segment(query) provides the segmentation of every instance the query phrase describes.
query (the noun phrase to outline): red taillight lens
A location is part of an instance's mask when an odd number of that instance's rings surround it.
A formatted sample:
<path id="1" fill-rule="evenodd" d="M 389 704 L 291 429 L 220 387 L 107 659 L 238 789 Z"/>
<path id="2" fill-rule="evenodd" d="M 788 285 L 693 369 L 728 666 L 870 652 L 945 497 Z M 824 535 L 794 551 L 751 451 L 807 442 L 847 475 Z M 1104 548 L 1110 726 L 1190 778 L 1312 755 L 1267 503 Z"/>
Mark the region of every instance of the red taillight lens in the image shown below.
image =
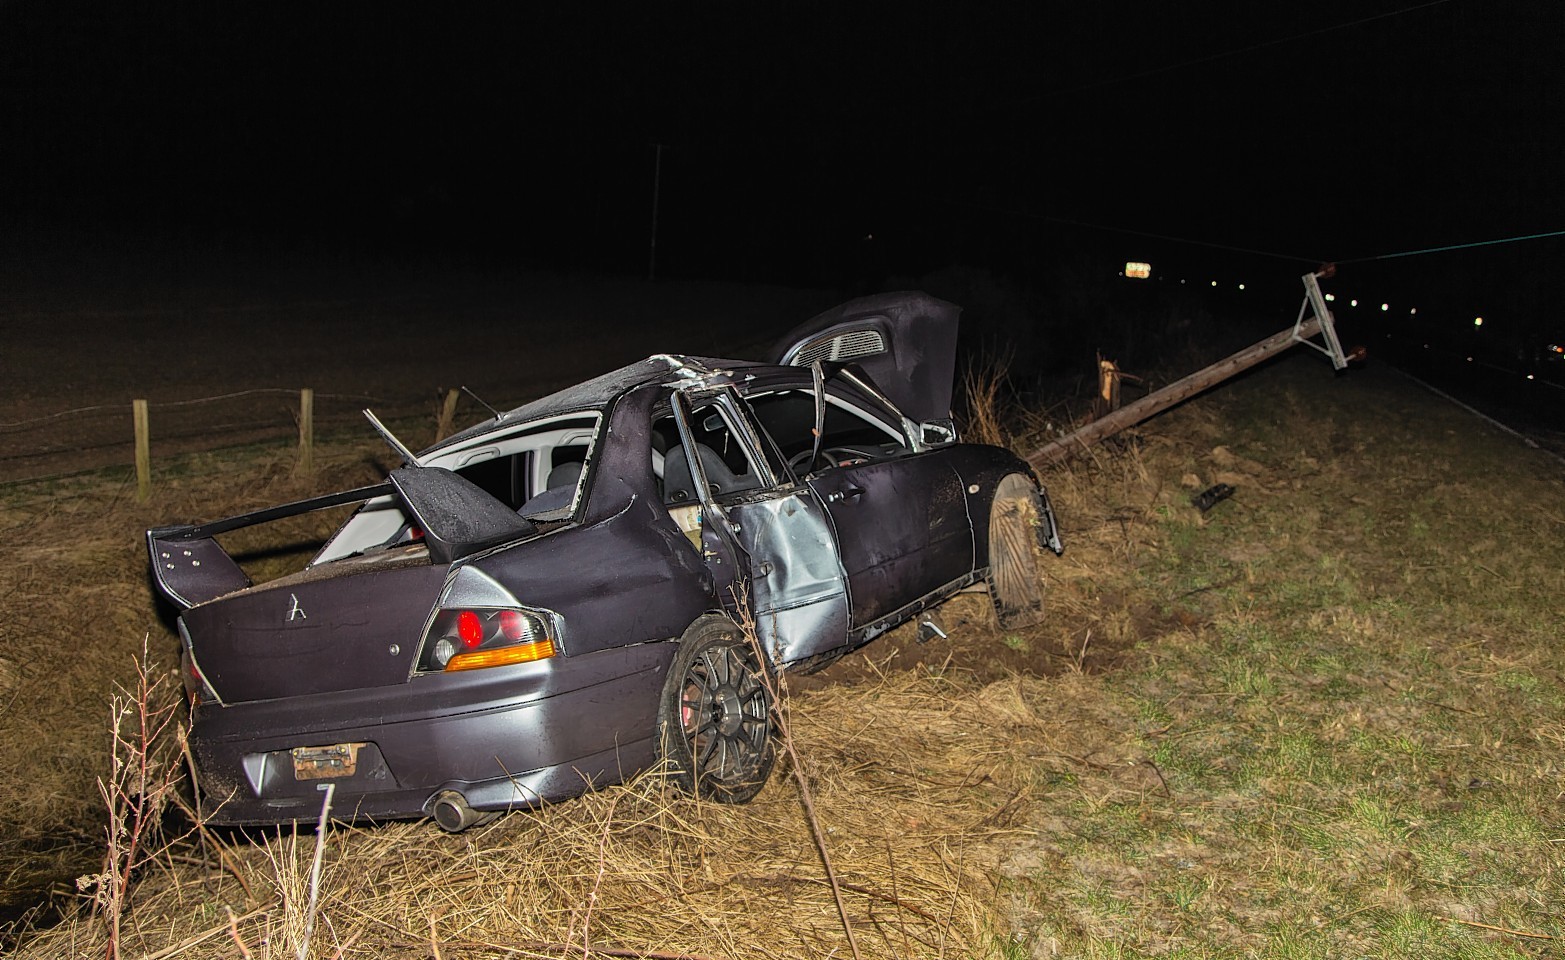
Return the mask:
<path id="1" fill-rule="evenodd" d="M 466 610 L 460 612 L 457 623 L 458 635 L 467 648 L 475 648 L 483 642 L 485 633 L 482 622 L 478 614 L 472 611 Z"/>
<path id="2" fill-rule="evenodd" d="M 499 623 L 502 636 L 508 640 L 513 641 L 532 639 L 531 625 L 528 618 L 518 611 L 510 610 L 503 610 L 499 616 Z"/>

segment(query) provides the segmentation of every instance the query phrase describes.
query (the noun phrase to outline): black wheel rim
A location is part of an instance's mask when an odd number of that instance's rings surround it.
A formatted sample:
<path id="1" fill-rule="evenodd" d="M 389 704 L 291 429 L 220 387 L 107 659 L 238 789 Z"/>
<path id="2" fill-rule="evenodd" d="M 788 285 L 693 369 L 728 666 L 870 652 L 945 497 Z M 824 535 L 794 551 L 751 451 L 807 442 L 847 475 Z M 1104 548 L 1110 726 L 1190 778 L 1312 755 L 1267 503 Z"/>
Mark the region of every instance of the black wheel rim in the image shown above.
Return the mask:
<path id="1" fill-rule="evenodd" d="M 695 780 L 721 786 L 735 786 L 752 780 L 760 766 L 770 733 L 767 692 L 752 662 L 741 650 L 729 645 L 715 645 L 702 652 L 686 671 L 681 690 L 681 725 L 690 750 Z"/>

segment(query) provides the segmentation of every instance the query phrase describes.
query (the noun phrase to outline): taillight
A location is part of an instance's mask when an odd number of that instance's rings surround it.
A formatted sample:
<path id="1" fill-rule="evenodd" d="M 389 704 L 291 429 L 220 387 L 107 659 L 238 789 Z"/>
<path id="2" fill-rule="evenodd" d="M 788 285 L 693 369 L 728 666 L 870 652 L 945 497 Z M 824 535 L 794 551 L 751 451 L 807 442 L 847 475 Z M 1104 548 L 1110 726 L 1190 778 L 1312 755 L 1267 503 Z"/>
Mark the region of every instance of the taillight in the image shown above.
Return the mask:
<path id="1" fill-rule="evenodd" d="M 511 608 L 442 609 L 436 616 L 424 641 L 419 660 L 419 670 L 425 672 L 449 672 L 536 661 L 554 656 L 557 651 L 554 636 L 554 615 L 545 612 Z"/>
<path id="2" fill-rule="evenodd" d="M 463 610 L 458 613 L 457 624 L 457 633 L 463 644 L 469 649 L 476 648 L 484 641 L 486 632 L 481 619 L 476 612 L 469 610 Z"/>
<path id="3" fill-rule="evenodd" d="M 181 674 L 183 686 L 186 692 L 187 700 L 198 696 L 204 684 L 204 680 L 190 655 L 187 651 L 181 651 L 181 663 L 182 669 Z"/>

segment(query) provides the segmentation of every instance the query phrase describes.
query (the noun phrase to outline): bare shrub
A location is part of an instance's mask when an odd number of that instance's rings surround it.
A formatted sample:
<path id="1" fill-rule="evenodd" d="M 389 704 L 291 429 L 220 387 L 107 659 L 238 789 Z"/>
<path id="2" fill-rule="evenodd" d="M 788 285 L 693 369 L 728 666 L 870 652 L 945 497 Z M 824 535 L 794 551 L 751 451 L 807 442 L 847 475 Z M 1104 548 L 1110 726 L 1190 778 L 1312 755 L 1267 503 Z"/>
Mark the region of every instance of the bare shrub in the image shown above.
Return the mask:
<path id="1" fill-rule="evenodd" d="M 148 634 L 136 661 L 134 689 L 120 688 L 111 701 L 112 765 L 107 779 L 100 777 L 97 784 L 108 814 L 102 872 L 78 879 L 79 889 L 92 892 L 93 908 L 104 923 L 108 937 L 106 955 L 112 960 L 120 955 L 121 922 L 129 905 L 133 877 L 137 870 L 152 860 L 160 843 L 162 815 L 179 778 L 179 753 L 172 733 L 178 702 L 166 673 L 151 666 Z"/>
<path id="2" fill-rule="evenodd" d="M 1009 354 L 985 356 L 969 362 L 963 370 L 961 380 L 963 411 L 961 426 L 964 440 L 999 446 L 1008 446 L 1009 434 L 1006 425 L 1013 405 L 1008 377 L 1010 362 Z"/>

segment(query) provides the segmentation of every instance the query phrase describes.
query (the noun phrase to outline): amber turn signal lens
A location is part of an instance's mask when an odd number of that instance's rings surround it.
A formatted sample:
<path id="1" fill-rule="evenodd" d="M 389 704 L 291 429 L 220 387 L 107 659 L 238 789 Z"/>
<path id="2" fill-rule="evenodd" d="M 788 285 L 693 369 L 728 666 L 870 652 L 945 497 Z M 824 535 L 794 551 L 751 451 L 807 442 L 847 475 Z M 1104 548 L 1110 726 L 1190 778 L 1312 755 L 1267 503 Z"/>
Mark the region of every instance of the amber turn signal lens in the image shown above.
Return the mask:
<path id="1" fill-rule="evenodd" d="M 450 659 L 444 668 L 445 672 L 484 668 L 510 664 L 532 662 L 554 656 L 555 648 L 552 639 L 543 640 L 497 648 L 460 653 Z"/>

